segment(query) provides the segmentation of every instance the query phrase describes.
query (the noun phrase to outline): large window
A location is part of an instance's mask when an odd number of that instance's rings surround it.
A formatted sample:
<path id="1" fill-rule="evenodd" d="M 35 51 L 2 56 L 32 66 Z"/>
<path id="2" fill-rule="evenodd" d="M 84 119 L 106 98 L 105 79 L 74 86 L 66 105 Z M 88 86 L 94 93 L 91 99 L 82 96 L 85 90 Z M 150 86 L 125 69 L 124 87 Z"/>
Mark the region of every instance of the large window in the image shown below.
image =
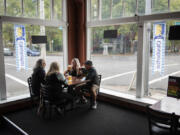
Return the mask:
<path id="1" fill-rule="evenodd" d="M 180 72 L 178 68 L 180 62 L 178 62 L 179 57 L 180 41 L 168 41 L 168 35 L 169 27 L 172 25 L 179 25 L 180 20 L 174 20 L 180 17 L 177 13 L 174 13 L 174 11 L 180 11 L 180 0 L 91 0 L 91 18 L 88 24 L 88 46 L 90 53 L 86 56 L 92 59 L 99 73 L 102 74 L 102 80 L 101 87 L 110 90 L 122 92 L 135 95 L 139 97 L 147 96 L 156 99 L 160 99 L 165 96 L 166 96 L 168 83 L 168 77 L 171 75 L 180 76 Z M 165 22 L 166 24 L 165 60 L 164 73 L 162 74 L 156 73 L 152 74 L 152 70 L 153 62 L 152 64 L 153 41 L 153 24 L 156 22 Z M 104 31 L 106 30 L 117 30 L 118 34 L 117 38 L 113 39 L 108 39 L 103 37 Z"/>
<path id="2" fill-rule="evenodd" d="M 67 51 L 66 45 L 67 41 L 66 40 L 66 27 L 62 27 L 67 23 L 65 19 L 62 20 L 64 14 L 65 16 L 67 11 L 62 11 L 62 9 L 66 9 L 65 4 L 66 6 L 66 0 L 0 0 L 0 15 L 7 17 L 0 17 L 0 22 L 2 22 L 2 30 L 1 35 L 2 39 L 0 45 L 4 47 L 0 51 L 4 53 L 4 57 L 1 56 L 0 60 L 4 58 L 4 62 L 5 68 L 5 73 L 4 71 L 4 67 L 1 67 L 1 73 L 0 81 L 5 82 L 2 86 L 0 90 L 2 93 L 0 100 L 3 99 L 9 98 L 17 96 L 26 95 L 26 97 L 29 93 L 27 81 L 27 78 L 31 76 L 34 67 L 36 62 L 40 58 L 44 58 L 46 62 L 46 72 L 53 61 L 59 62 L 61 72 L 63 72 L 64 68 L 67 63 L 67 53 L 64 58 L 64 52 L 63 50 L 64 46 Z M 25 51 L 25 56 L 27 59 L 26 69 L 22 69 L 18 70 L 18 66 L 17 57 L 18 51 L 16 50 L 15 33 L 14 29 L 16 25 L 24 26 L 25 30 L 27 50 L 22 51 L 22 55 Z M 31 37 L 33 35 L 47 35 L 47 44 L 33 44 Z M 21 33 L 21 30 L 17 33 Z M 4 78 L 4 74 L 5 76 L 5 81 Z M 24 57 L 20 58 L 23 59 Z"/>
<path id="3" fill-rule="evenodd" d="M 137 58 L 136 53 L 137 55 L 137 39 L 138 41 L 137 25 L 135 24 L 125 24 L 123 25 L 112 26 L 100 27 L 92 28 L 91 31 L 91 35 L 92 39 L 91 41 L 92 45 L 91 50 L 91 58 L 94 63 L 95 68 L 96 67 L 99 74 L 102 74 L 103 79 L 102 80 L 101 87 L 104 88 L 116 91 L 119 91 L 135 95 L 135 90 L 136 86 L 135 77 L 134 79 L 136 72 Z M 117 30 L 117 38 L 104 38 L 104 31 L 106 31 L 107 30 Z"/>
<path id="4" fill-rule="evenodd" d="M 46 62 L 47 66 L 46 67 L 46 72 L 53 61 L 57 61 L 60 65 L 61 73 L 63 70 L 63 51 L 62 36 L 62 32 L 63 31 L 58 28 L 54 27 L 45 27 L 45 34 L 48 35 L 48 40 L 47 44 L 42 45 L 36 44 L 32 44 L 31 40 L 31 36 L 34 35 L 41 35 L 40 31 L 40 27 L 42 27 L 43 26 L 25 25 L 26 35 L 27 53 L 28 69 L 26 70 L 23 69 L 19 71 L 17 71 L 16 66 L 17 68 L 16 61 L 16 53 L 14 39 L 14 25 L 9 23 L 4 23 L 3 26 L 3 39 L 4 51 L 5 67 L 6 85 L 7 95 L 8 99 L 10 97 L 17 96 L 29 93 L 27 85 L 27 78 L 32 75 L 32 71 L 36 61 L 40 58 L 42 58 L 41 52 L 42 54 L 41 48 L 46 46 Z M 36 53 L 39 52 L 39 54 Z"/>

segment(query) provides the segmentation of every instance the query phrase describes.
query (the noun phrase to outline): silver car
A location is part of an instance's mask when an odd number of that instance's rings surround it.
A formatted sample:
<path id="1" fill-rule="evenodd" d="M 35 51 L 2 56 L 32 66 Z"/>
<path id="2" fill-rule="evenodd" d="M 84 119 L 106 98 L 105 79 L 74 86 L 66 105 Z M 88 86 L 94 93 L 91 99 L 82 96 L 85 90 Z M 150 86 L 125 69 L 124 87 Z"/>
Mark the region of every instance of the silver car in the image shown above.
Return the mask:
<path id="1" fill-rule="evenodd" d="M 13 56 L 13 51 L 12 51 L 8 48 L 4 48 L 4 55 L 7 56 Z"/>

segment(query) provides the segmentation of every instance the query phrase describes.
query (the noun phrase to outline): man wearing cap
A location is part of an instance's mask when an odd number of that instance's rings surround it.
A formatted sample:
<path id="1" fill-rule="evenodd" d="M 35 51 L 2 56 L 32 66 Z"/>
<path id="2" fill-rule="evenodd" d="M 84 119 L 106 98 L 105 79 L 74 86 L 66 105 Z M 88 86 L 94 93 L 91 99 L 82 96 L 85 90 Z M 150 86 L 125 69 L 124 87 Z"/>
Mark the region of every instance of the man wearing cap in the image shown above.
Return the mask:
<path id="1" fill-rule="evenodd" d="M 84 63 L 86 71 L 85 73 L 86 79 L 86 80 L 90 80 L 89 81 L 87 84 L 87 86 L 90 91 L 91 97 L 92 95 L 91 107 L 92 109 L 96 109 L 97 107 L 96 96 L 97 98 L 97 91 L 99 87 L 99 84 L 98 75 L 95 68 L 94 69 L 92 61 L 88 60 Z"/>

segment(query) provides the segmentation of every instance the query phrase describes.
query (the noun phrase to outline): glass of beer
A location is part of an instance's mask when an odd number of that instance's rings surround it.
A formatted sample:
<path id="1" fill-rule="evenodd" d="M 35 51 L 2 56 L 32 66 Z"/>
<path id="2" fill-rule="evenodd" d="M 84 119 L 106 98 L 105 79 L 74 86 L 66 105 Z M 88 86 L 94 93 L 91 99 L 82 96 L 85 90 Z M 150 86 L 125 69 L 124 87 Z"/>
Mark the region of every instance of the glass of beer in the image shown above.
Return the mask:
<path id="1" fill-rule="evenodd" d="M 67 79 L 68 79 L 69 82 L 73 81 L 72 80 L 72 76 L 69 75 Z"/>

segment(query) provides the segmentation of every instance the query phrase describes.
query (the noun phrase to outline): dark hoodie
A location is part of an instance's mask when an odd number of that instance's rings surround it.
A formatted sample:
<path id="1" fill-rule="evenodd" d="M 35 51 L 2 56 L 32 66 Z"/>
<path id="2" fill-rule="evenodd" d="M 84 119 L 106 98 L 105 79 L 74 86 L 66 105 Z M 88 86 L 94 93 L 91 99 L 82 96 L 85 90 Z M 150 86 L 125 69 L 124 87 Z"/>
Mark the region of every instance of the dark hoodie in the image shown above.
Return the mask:
<path id="1" fill-rule="evenodd" d="M 32 90 L 33 92 L 36 96 L 40 96 L 40 91 L 41 83 L 43 83 L 44 85 L 45 81 L 45 76 L 46 74 L 44 69 L 40 67 L 37 67 L 39 68 L 35 68 L 33 71 L 32 78 Z"/>

